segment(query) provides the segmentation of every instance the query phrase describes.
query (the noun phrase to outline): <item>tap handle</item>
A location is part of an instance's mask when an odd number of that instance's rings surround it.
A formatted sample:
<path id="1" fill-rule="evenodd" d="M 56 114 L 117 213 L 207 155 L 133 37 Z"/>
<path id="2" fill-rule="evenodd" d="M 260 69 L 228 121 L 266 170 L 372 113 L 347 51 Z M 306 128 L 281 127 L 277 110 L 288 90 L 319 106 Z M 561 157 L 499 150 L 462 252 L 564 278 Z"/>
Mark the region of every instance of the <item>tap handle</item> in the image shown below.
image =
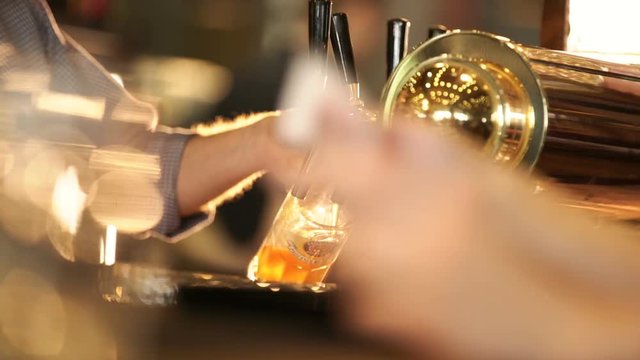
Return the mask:
<path id="1" fill-rule="evenodd" d="M 327 57 L 328 44 L 329 40 L 330 21 L 332 10 L 332 0 L 309 0 L 309 44 L 311 56 L 319 58 L 323 60 Z"/>
<path id="2" fill-rule="evenodd" d="M 409 32 L 411 23 L 405 19 L 393 19 L 388 21 L 387 62 L 387 76 L 388 78 L 398 65 L 402 59 L 406 56 L 408 49 Z"/>
<path id="3" fill-rule="evenodd" d="M 336 63 L 339 69 L 342 78 L 346 84 L 357 84 L 358 80 L 350 34 L 347 14 L 342 13 L 337 13 L 332 16 L 331 36 L 331 41 Z"/>
<path id="4" fill-rule="evenodd" d="M 428 39 L 431 39 L 437 36 L 445 34 L 450 31 L 449 30 L 448 28 L 442 25 L 435 25 L 430 27 L 429 26 L 428 35 Z"/>

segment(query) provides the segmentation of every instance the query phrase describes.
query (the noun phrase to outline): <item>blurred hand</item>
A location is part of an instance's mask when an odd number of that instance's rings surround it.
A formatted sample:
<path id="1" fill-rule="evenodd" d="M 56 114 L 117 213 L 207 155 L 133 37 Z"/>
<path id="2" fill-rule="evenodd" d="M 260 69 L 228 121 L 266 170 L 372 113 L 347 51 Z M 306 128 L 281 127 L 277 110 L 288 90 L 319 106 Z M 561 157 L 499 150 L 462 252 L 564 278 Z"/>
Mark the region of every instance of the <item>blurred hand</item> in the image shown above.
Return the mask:
<path id="1" fill-rule="evenodd" d="M 282 141 L 277 134 L 277 122 L 280 121 L 281 113 L 275 113 L 256 124 L 259 141 L 256 151 L 265 170 L 273 174 L 276 180 L 289 187 L 292 181 L 298 174 L 301 168 L 308 149 L 292 146 Z M 288 114 L 295 117 L 290 110 Z"/>
<path id="2" fill-rule="evenodd" d="M 441 355 L 466 358 L 588 359 L 637 357 L 640 353 L 640 249 L 637 234 L 618 224 L 603 224 L 597 230 L 591 217 L 554 205 L 554 199 L 533 195 L 534 186 L 517 172 L 496 168 L 464 145 L 442 138 L 432 129 L 410 124 L 399 124 L 392 130 L 386 131 L 347 121 L 344 111 L 332 109 L 327 118 L 322 141 L 317 148 L 317 162 L 308 181 L 331 183 L 354 214 L 352 237 L 338 261 L 340 286 L 346 293 L 342 316 L 346 323 L 359 331 L 391 339 L 419 353 L 429 351 Z"/>

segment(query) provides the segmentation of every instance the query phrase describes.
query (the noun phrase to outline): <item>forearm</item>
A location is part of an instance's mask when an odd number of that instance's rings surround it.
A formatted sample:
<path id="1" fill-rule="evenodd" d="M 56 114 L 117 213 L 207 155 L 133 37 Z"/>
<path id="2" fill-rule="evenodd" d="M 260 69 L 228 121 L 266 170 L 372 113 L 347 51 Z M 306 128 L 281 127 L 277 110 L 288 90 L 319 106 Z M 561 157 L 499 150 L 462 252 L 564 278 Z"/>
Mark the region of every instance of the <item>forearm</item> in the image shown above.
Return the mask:
<path id="1" fill-rule="evenodd" d="M 203 205 L 225 193 L 229 189 L 256 172 L 263 171 L 266 165 L 265 157 L 267 129 L 268 125 L 260 121 L 244 127 L 210 136 L 197 135 L 186 144 L 178 177 L 177 190 L 178 202 L 181 216 L 189 216 L 199 211 Z"/>

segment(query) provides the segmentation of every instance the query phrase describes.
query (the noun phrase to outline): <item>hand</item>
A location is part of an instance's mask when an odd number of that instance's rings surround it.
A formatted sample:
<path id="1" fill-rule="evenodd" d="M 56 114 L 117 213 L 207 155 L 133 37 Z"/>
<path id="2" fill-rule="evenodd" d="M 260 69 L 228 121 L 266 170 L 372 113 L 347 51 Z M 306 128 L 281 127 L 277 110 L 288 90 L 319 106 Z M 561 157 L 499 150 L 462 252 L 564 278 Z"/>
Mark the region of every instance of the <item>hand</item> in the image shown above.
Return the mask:
<path id="1" fill-rule="evenodd" d="M 342 314 L 346 324 L 363 332 L 392 339 L 417 352 L 433 351 L 440 355 L 480 358 L 571 359 L 625 358 L 640 355 L 637 339 L 640 334 L 640 248 L 637 234 L 618 224 L 604 224 L 596 229 L 588 216 L 554 205 L 554 199 L 533 195 L 533 185 L 519 173 L 496 168 L 467 147 L 440 137 L 430 129 L 413 125 L 399 125 L 391 131 L 379 131 L 350 124 L 348 130 L 339 129 L 345 118 L 336 112 L 332 132 L 325 134 L 323 143 L 318 146 L 318 169 L 308 181 L 331 182 L 354 214 L 354 225 L 351 238 L 339 260 L 339 281 L 346 295 Z"/>
<path id="2" fill-rule="evenodd" d="M 293 181 L 297 176 L 301 168 L 308 149 L 295 148 L 286 144 L 278 138 L 276 130 L 277 122 L 280 120 L 281 112 L 273 113 L 256 124 L 256 132 L 259 139 L 259 144 L 256 148 L 261 164 L 260 168 L 265 170 L 273 175 L 276 180 L 286 187 L 290 187 Z"/>

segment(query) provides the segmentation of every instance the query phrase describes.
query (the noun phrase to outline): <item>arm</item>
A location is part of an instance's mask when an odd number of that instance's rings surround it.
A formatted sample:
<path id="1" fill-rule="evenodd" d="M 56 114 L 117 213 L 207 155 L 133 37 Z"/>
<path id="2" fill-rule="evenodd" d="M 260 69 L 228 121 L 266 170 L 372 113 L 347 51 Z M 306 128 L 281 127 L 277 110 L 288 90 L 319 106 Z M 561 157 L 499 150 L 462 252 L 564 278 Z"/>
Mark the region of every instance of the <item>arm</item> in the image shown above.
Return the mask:
<path id="1" fill-rule="evenodd" d="M 154 230 L 165 237 L 179 238 L 185 232 L 202 226 L 212 219 L 213 206 L 205 207 L 212 198 L 218 199 L 208 205 L 215 205 L 227 198 L 238 194 L 238 183 L 243 186 L 251 182 L 243 180 L 267 168 L 278 166 L 281 156 L 287 156 L 287 151 L 279 147 L 269 134 L 274 114 L 253 116 L 233 123 L 233 130 L 221 132 L 219 126 L 200 131 L 201 135 L 188 131 L 157 127 L 157 114 L 152 107 L 136 100 L 112 79 L 106 70 L 70 38 L 61 32 L 44 2 L 34 0 L 30 1 L 10 0 L 0 3 L 0 38 L 5 46 L 0 58 L 0 77 L 27 74 L 32 78 L 45 79 L 28 88 L 16 80 L 18 95 L 25 103 L 10 109 L 20 115 L 20 125 L 29 137 L 40 140 L 52 141 L 48 129 L 57 128 L 58 143 L 72 143 L 78 134 L 84 148 L 97 150 L 117 146 L 125 156 L 141 152 L 148 155 L 146 164 L 137 164 L 138 168 L 160 176 L 156 180 L 163 199 L 163 212 L 161 220 Z M 43 94 L 54 95 L 74 102 L 68 104 L 57 101 L 44 110 L 33 104 Z M 110 165 L 109 171 L 120 171 L 118 159 Z M 129 199 L 136 199 L 135 189 L 121 189 L 132 193 Z M 24 108 L 29 109 L 27 116 L 19 112 Z M 77 112 L 88 107 L 94 111 Z M 197 213 L 203 208 L 208 214 Z"/>
<path id="2" fill-rule="evenodd" d="M 295 171 L 299 168 L 302 156 L 301 152 L 282 146 L 273 136 L 273 125 L 280 113 L 262 113 L 239 118 L 231 122 L 214 123 L 210 126 L 202 125 L 195 130 L 201 135 L 192 138 L 185 148 L 177 184 L 180 212 L 181 216 L 190 216 L 199 211 L 207 203 L 214 206 L 226 200 L 237 196 L 259 176 L 266 170 L 273 170 L 279 174 Z"/>

